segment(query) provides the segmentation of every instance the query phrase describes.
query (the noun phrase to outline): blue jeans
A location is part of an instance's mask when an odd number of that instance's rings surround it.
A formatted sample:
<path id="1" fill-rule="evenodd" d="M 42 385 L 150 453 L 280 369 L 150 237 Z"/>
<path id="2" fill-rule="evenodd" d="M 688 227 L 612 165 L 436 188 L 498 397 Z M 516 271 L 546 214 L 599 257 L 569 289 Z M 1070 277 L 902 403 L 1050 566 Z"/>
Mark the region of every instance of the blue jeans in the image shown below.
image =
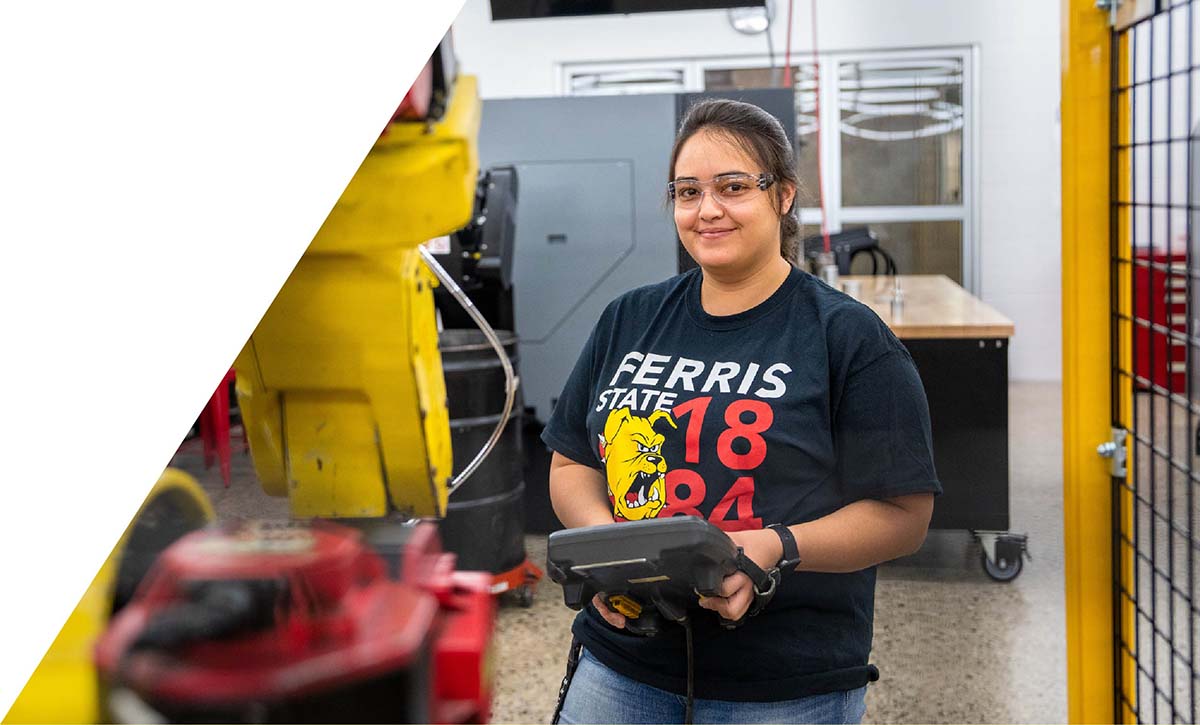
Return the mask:
<path id="1" fill-rule="evenodd" d="M 584 649 L 565 700 L 559 722 L 568 725 L 587 723 L 683 723 L 685 716 L 686 698 L 642 683 L 619 674 L 603 665 Z M 866 686 L 854 690 L 830 693 L 779 702 L 734 702 L 694 698 L 693 721 L 699 723 L 859 723 L 864 715 Z"/>

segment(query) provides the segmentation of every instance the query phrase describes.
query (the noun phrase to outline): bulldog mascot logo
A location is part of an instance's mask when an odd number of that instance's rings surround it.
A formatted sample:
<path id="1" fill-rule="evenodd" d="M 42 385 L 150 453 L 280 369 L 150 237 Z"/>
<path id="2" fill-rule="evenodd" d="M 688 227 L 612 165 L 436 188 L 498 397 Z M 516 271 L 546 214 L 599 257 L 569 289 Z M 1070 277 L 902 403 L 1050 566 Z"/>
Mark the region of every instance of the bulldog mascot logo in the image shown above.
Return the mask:
<path id="1" fill-rule="evenodd" d="M 598 436 L 600 459 L 605 463 L 608 489 L 613 505 L 615 519 L 633 521 L 657 517 L 666 502 L 664 478 L 668 468 L 662 456 L 662 447 L 666 437 L 654 430 L 654 424 L 665 419 L 673 429 L 678 427 L 668 411 L 656 410 L 647 417 L 634 416 L 628 406 L 611 412 L 607 418 L 603 434 Z"/>

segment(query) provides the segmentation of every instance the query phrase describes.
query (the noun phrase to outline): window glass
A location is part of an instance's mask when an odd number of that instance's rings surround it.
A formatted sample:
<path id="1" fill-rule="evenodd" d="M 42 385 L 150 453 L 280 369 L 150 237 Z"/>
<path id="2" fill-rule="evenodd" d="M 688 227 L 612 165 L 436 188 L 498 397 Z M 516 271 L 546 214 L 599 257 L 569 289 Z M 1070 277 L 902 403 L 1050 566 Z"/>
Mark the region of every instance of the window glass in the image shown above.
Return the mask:
<path id="1" fill-rule="evenodd" d="M 880 247 L 894 259 L 898 274 L 943 274 L 962 285 L 962 221 L 937 221 L 932 222 L 899 222 L 865 225 L 878 236 Z M 872 265 L 870 254 L 861 253 L 854 258 L 851 269 L 851 274 L 872 274 Z M 881 259 L 876 270 L 880 273 L 885 270 Z M 845 225 L 845 229 L 860 228 L 864 225 Z"/>
<path id="2" fill-rule="evenodd" d="M 818 157 L 816 115 L 817 99 L 814 67 L 809 63 L 792 67 L 792 76 L 796 89 L 796 153 L 798 173 L 800 183 L 798 204 L 803 208 L 815 208 L 819 206 L 818 176 L 817 171 Z M 706 68 L 704 75 L 705 91 L 727 91 L 780 86 L 783 82 L 784 68 Z"/>
<path id="3" fill-rule="evenodd" d="M 963 62 L 959 58 L 936 59 L 843 61 L 838 65 L 843 206 L 864 206 L 962 205 L 963 105 Z"/>

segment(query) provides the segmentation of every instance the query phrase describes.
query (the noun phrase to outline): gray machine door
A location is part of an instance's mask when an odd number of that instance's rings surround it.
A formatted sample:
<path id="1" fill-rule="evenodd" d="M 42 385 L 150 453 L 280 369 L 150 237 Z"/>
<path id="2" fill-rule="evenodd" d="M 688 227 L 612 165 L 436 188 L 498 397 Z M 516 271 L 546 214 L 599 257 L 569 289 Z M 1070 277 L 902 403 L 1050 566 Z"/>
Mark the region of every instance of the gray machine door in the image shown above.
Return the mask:
<path id="1" fill-rule="evenodd" d="M 674 218 L 665 204 L 665 171 L 674 134 L 676 98 L 670 94 L 485 100 L 480 131 L 480 165 L 515 165 L 520 188 L 515 227 L 513 305 L 515 330 L 520 339 L 521 370 L 525 399 L 537 419 L 545 423 L 590 332 L 606 305 L 625 291 L 676 275 Z"/>
<path id="2" fill-rule="evenodd" d="M 522 192 L 516 219 L 517 232 L 514 259 L 514 306 L 519 311 L 522 354 L 522 375 L 526 404 L 536 407 L 541 417 L 548 416 L 553 398 L 557 398 L 596 317 L 596 309 L 580 310 L 583 304 L 634 250 L 633 169 L 628 161 L 566 161 L 516 164 Z M 587 319 L 573 320 L 577 315 Z"/>

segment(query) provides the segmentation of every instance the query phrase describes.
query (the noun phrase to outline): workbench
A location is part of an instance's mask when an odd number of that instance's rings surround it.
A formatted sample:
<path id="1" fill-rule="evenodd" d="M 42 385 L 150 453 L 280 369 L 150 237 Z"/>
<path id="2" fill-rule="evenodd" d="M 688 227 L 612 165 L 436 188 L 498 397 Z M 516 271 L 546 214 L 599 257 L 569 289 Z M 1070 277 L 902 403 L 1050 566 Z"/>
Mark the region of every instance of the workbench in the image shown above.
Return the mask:
<path id="1" fill-rule="evenodd" d="M 862 287 L 856 298 L 873 309 L 907 348 L 918 368 L 929 403 L 935 464 L 944 492 L 936 501 L 930 528 L 969 530 L 982 543 L 984 571 L 1001 582 L 1013 579 L 1020 571 L 1026 538 L 1009 533 L 1008 366 L 1008 343 L 1014 332 L 1014 323 L 944 275 L 844 276 L 839 283 L 855 279 Z M 898 279 L 903 303 L 893 315 L 893 290 Z"/>

